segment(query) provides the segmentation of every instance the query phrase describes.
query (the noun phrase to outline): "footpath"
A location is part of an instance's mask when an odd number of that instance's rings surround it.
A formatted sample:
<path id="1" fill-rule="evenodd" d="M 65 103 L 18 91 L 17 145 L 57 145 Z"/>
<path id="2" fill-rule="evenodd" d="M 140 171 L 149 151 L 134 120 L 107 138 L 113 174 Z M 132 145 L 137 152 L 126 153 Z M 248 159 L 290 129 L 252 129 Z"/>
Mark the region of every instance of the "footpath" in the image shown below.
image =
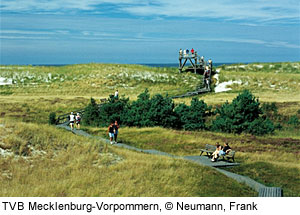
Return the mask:
<path id="1" fill-rule="evenodd" d="M 200 165 L 207 166 L 214 169 L 219 172 L 239 182 L 239 183 L 243 183 L 247 185 L 259 193 L 259 196 L 262 196 L 261 193 L 267 193 L 264 191 L 268 190 L 271 190 L 271 187 L 268 187 L 246 176 L 244 176 L 227 171 L 223 169 L 217 168 L 220 167 L 225 167 L 239 165 L 238 163 L 231 163 L 223 161 L 214 162 L 210 162 L 209 158 L 205 156 L 178 156 L 152 149 L 140 149 L 136 147 L 121 143 L 118 143 L 113 145 L 114 146 L 120 147 L 139 152 L 157 155 L 164 156 L 173 157 L 171 158 L 183 159 Z M 63 123 L 65 124 L 60 124 L 56 126 L 70 131 L 77 135 L 86 136 L 86 137 L 99 139 L 99 140 L 108 144 L 110 144 L 109 140 L 98 136 L 94 136 L 84 131 L 75 129 L 72 132 L 71 130 L 67 123 Z M 280 189 L 280 192 L 282 192 L 280 188 L 275 188 L 278 189 L 276 190 Z M 264 195 L 271 196 L 272 194 L 269 195 L 267 194 Z"/>

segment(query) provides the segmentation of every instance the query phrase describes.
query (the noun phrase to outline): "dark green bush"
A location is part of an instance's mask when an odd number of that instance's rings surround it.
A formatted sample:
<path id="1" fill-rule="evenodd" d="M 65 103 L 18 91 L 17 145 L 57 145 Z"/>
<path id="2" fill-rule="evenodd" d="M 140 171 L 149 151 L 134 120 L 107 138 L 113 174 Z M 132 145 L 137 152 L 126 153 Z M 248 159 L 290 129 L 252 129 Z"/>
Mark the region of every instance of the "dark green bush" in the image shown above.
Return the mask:
<path id="1" fill-rule="evenodd" d="M 137 100 L 133 102 L 129 105 L 124 113 L 124 121 L 127 125 L 132 126 L 144 127 L 155 126 L 171 127 L 175 127 L 177 122 L 177 117 L 173 110 L 174 108 L 174 104 L 171 98 L 167 97 L 169 96 L 163 97 L 162 95 L 158 94 L 150 98 L 150 95 L 147 89 L 139 95 Z"/>
<path id="2" fill-rule="evenodd" d="M 153 124 L 150 119 L 148 112 L 151 106 L 150 95 L 148 91 L 148 89 L 147 88 L 144 92 L 139 95 L 137 100 L 132 102 L 132 104 L 128 106 L 127 107 L 126 111 L 124 113 L 124 118 L 123 116 L 125 123 L 129 126 L 135 126 L 142 127 L 153 126 Z"/>
<path id="3" fill-rule="evenodd" d="M 184 128 L 186 130 L 195 130 L 204 129 L 206 128 L 205 121 L 207 116 L 210 115 L 211 111 L 211 107 L 207 106 L 207 104 L 202 100 L 197 99 L 199 98 L 193 98 L 191 102 L 191 106 L 188 106 L 184 104 L 181 104 L 175 108 L 174 112 L 175 112 L 178 118 L 179 122 L 176 126 L 180 128 Z"/>
<path id="4" fill-rule="evenodd" d="M 85 109 L 84 116 L 82 118 L 82 123 L 86 125 L 99 126 L 100 122 L 99 121 L 100 112 L 99 107 L 96 103 L 95 99 L 91 98 L 90 102 L 86 108 Z"/>
<path id="5" fill-rule="evenodd" d="M 175 125 L 177 118 L 173 110 L 175 106 L 171 98 L 165 97 L 159 94 L 153 96 L 150 101 L 150 108 L 147 113 L 148 117 L 154 126 L 173 127 L 175 127 Z"/>
<path id="6" fill-rule="evenodd" d="M 265 113 L 273 114 L 277 114 L 278 113 L 278 109 L 275 102 L 271 102 L 273 103 L 266 103 L 262 104 L 262 111 Z"/>
<path id="7" fill-rule="evenodd" d="M 231 104 L 227 102 L 220 107 L 222 108 L 217 108 L 216 112 L 218 115 L 212 125 L 212 129 L 218 131 L 222 131 L 230 133 L 240 133 L 244 132 L 249 133 L 256 135 L 260 135 L 274 132 L 274 127 L 273 123 L 269 120 L 262 118 L 261 114 L 263 113 L 258 100 L 247 90 L 245 90 L 234 99 Z"/>
<path id="8" fill-rule="evenodd" d="M 49 115 L 49 118 L 48 123 L 51 124 L 56 124 L 56 113 L 55 112 L 51 112 Z"/>
<path id="9" fill-rule="evenodd" d="M 298 119 L 297 115 L 294 115 L 290 117 L 288 121 L 288 124 L 294 127 L 296 127 L 300 125 L 299 119 Z"/>
<path id="10" fill-rule="evenodd" d="M 249 125 L 246 131 L 248 133 L 255 135 L 259 135 L 259 136 L 270 133 L 274 132 L 275 128 L 275 127 L 272 121 L 268 119 L 263 119 L 265 118 L 261 117 L 257 119 L 256 119 L 252 122 Z"/>
<path id="11" fill-rule="evenodd" d="M 120 123 L 124 123 L 123 117 L 124 113 L 125 110 L 129 100 L 128 98 L 115 98 L 114 96 L 110 96 L 108 103 L 104 103 L 103 106 L 102 104 L 99 110 L 100 113 L 98 118 L 99 122 L 99 125 L 104 126 L 108 125 L 111 122 L 113 122 L 117 120 Z"/>

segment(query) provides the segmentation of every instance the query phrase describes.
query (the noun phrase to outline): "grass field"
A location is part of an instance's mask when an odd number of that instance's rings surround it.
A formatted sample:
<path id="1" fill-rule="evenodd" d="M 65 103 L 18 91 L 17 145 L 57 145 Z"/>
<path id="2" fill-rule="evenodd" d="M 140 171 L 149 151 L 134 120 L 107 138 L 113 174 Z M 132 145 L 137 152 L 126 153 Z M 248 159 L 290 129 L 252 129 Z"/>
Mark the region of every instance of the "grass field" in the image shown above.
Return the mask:
<path id="1" fill-rule="evenodd" d="M 184 161 L 180 159 L 174 159 L 151 155 L 147 155 L 122 149 L 112 147 L 88 138 L 75 136 L 69 132 L 50 126 L 27 123 L 1 121 L 6 127 L 0 127 L 1 137 L 1 148 L 10 149 L 16 156 L 2 155 L 0 160 L 1 172 L 0 178 L 1 182 L 0 196 L 241 196 L 253 196 L 258 195 L 245 185 L 240 184 L 226 176 L 220 175 L 214 170 Z"/>
<path id="2" fill-rule="evenodd" d="M 0 147 L 5 156 L 0 153 L 1 170 L 0 181 L 6 188 L 0 190 L 0 196 L 258 196 L 254 191 L 210 169 L 176 159 L 158 157 L 153 155 L 147 155 L 107 146 L 94 140 L 75 136 L 67 132 L 47 125 L 49 113 L 64 114 L 87 105 L 91 97 L 96 99 L 105 98 L 118 89 L 120 94 L 135 100 L 139 94 L 147 88 L 152 96 L 157 93 L 175 95 L 193 90 L 201 84 L 202 79 L 197 75 L 190 73 L 179 74 L 176 68 L 153 68 L 136 65 L 102 64 L 82 64 L 57 67 L 22 66 L 0 66 L 0 77 L 11 80 L 11 85 L 0 85 Z M 142 148 L 155 149 L 178 155 L 199 155 L 199 149 L 205 145 L 228 141 L 237 152 L 236 159 L 242 165 L 228 170 L 247 176 L 269 186 L 279 186 L 283 188 L 285 196 L 300 196 L 300 167 L 299 163 L 300 139 L 299 127 L 293 127 L 287 124 L 288 119 L 293 115 L 300 117 L 300 62 L 262 63 L 226 65 L 219 67 L 219 82 L 238 80 L 242 83 L 229 86 L 232 90 L 215 94 L 211 93 L 197 96 L 214 108 L 234 98 L 244 89 L 249 89 L 262 103 L 274 102 L 278 108 L 278 116 L 273 119 L 282 124 L 283 128 L 268 136 L 258 137 L 247 135 L 238 135 L 200 131 L 191 132 L 159 128 L 133 128 L 121 127 L 119 137 L 122 142 Z M 83 127 L 91 133 L 106 137 L 106 128 Z M 184 103 L 189 104 L 192 98 L 175 99 L 175 104 Z"/>

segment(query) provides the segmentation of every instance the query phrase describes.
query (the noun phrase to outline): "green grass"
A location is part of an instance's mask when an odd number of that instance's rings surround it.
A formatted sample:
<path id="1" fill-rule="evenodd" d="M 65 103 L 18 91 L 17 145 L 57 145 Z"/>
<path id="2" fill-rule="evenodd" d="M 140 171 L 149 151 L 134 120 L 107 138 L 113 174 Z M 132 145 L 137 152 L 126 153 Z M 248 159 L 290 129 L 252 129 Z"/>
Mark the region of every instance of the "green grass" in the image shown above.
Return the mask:
<path id="1" fill-rule="evenodd" d="M 299 132 L 296 139 L 289 137 L 282 137 L 283 132 L 271 136 L 257 137 L 250 135 L 239 135 L 219 133 L 204 131 L 193 132 L 185 131 L 179 131 L 157 127 L 153 128 L 134 128 L 122 127 L 119 131 L 119 141 L 129 145 L 144 149 L 154 149 L 176 155 L 184 156 L 189 155 L 200 155 L 200 148 L 204 148 L 205 144 L 209 144 L 213 145 L 217 142 L 222 143 L 229 142 L 231 147 L 237 152 L 235 158 L 236 162 L 240 162 L 242 166 L 226 169 L 239 174 L 248 176 L 253 179 L 258 181 L 267 186 L 278 186 L 283 188 L 285 196 L 300 196 L 300 187 L 299 180 L 300 170 L 299 159 L 300 143 Z M 107 138 L 106 128 L 82 127 L 87 131 L 95 135 L 103 136 Z M 289 180 L 285 176 L 288 175 Z M 287 180 L 291 182 L 287 184 Z"/>
<path id="2" fill-rule="evenodd" d="M 0 157 L 1 185 L 0 196 L 258 196 L 249 188 L 223 176 L 213 170 L 181 160 L 147 155 L 107 146 L 90 139 L 74 136 L 67 132 L 47 125 L 49 113 L 54 112 L 58 115 L 63 114 L 85 107 L 92 96 L 97 102 L 101 98 L 106 98 L 117 89 L 132 101 L 147 88 L 152 96 L 157 93 L 175 95 L 194 90 L 202 81 L 201 76 L 190 73 L 179 74 L 176 68 L 154 68 L 136 65 L 104 64 L 79 64 L 60 67 L 20 66 L 0 66 L 0 77 L 12 78 L 14 85 L 0 86 L 0 124 L 5 124 L 5 128 L 0 126 L 0 147 L 10 149 L 14 155 L 10 157 Z M 240 174 L 245 175 L 269 186 L 279 186 L 283 188 L 285 196 L 300 196 L 299 177 L 300 173 L 299 158 L 299 146 L 300 134 L 299 129 L 286 125 L 289 117 L 296 114 L 300 119 L 300 62 L 287 62 L 283 63 L 256 63 L 245 65 L 240 64 L 220 66 L 220 81 L 241 80 L 241 85 L 231 85 L 232 91 L 220 93 L 210 93 L 197 96 L 215 109 L 227 100 L 231 101 L 244 89 L 248 89 L 262 102 L 275 102 L 280 116 L 276 121 L 285 127 L 271 135 L 260 137 L 219 133 L 204 131 L 190 132 L 159 128 L 121 128 L 119 138 L 125 143 L 145 149 L 155 149 L 177 155 L 198 155 L 200 150 L 206 143 L 211 144 L 228 141 L 237 152 L 236 158 L 241 165 L 229 170 Z M 91 133 L 106 137 L 106 128 L 98 128 L 84 127 Z M 189 104 L 192 98 L 175 99 L 175 104 L 182 103 Z"/>
<path id="3" fill-rule="evenodd" d="M 1 172 L 0 176 L 1 184 L 0 196 L 256 196 L 257 194 L 245 185 L 240 184 L 233 180 L 209 168 L 178 159 L 143 154 L 113 147 L 98 142 L 93 139 L 75 136 L 69 132 L 45 125 L 40 125 L 25 123 L 11 123 L 5 122 L 5 127 L 0 127 L 0 132 L 5 135 L 0 141 L 8 148 L 18 156 L 1 157 L 0 162 Z M 24 141 L 22 145 L 31 144 L 31 153 L 22 153 L 20 140 Z M 37 150 L 45 152 L 40 155 Z"/>

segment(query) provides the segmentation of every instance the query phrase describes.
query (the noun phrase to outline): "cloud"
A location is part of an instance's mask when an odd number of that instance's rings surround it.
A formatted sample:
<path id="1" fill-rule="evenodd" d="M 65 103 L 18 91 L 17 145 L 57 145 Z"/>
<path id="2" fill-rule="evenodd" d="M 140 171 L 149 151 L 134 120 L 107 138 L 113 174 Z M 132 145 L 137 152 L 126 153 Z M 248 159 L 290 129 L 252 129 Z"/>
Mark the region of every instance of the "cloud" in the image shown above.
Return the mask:
<path id="1" fill-rule="evenodd" d="M 38 37 L 34 36 L 36 37 L 28 36 L 6 36 L 0 35 L 0 39 L 16 40 L 43 40 L 52 39 L 49 37 Z"/>
<path id="2" fill-rule="evenodd" d="M 239 21 L 250 24 L 273 23 L 271 22 L 286 24 L 286 23 L 295 24 L 299 24 L 300 12 L 300 4 L 298 0 L 279 0 L 275 1 L 265 0 L 249 0 L 245 1 L 229 0 L 166 0 L 162 1 L 154 0 L 86 0 L 82 1 L 74 0 L 23 0 L 2 0 L 1 11 L 8 13 L 57 13 L 61 13 L 66 14 L 86 11 L 93 14 L 100 14 L 104 13 L 110 15 L 117 13 L 121 13 L 125 16 L 134 15 L 134 16 L 149 17 L 156 19 L 160 17 L 168 18 L 172 17 L 181 18 L 190 18 L 217 19 L 223 21 Z"/>
<path id="3" fill-rule="evenodd" d="M 23 34 L 21 35 L 25 34 L 38 35 L 46 35 L 53 34 L 51 35 L 55 34 L 55 32 L 43 31 L 35 31 L 19 30 L 4 30 L 0 29 L 0 34 Z"/>

